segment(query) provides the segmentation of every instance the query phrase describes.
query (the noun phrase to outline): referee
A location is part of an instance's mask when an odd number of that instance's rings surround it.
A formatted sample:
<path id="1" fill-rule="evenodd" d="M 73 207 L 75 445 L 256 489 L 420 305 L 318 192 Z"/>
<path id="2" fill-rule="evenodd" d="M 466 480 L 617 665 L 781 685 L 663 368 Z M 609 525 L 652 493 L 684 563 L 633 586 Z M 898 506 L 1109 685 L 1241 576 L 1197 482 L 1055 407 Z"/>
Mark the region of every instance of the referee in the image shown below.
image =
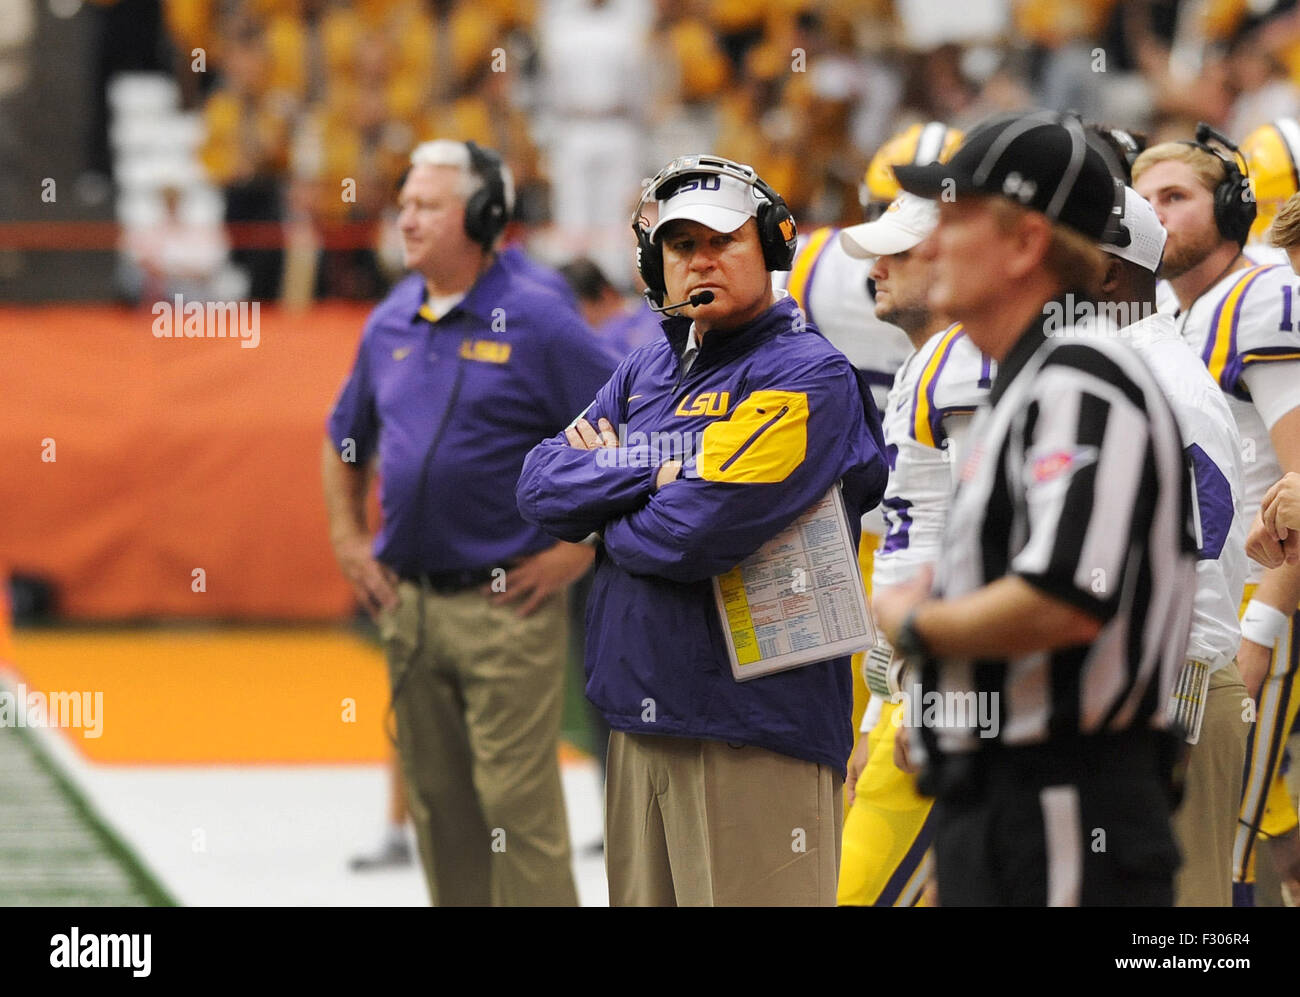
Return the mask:
<path id="1" fill-rule="evenodd" d="M 936 258 L 930 305 L 963 321 L 971 341 L 998 361 L 998 376 L 972 428 L 935 577 L 879 593 L 875 601 L 879 622 L 918 675 L 903 753 L 925 745 L 925 788 L 934 794 L 936 876 L 942 905 L 1170 905 L 1178 856 L 1169 827 L 1177 737 L 1163 729 L 1172 682 L 1183 664 L 1194 590 L 1194 540 L 1188 527 L 1190 500 L 1179 432 L 1161 390 L 1138 356 L 1124 345 L 1073 327 L 1104 262 L 1095 245 L 1124 204 L 1113 156 L 1090 143 L 1078 121 L 1044 112 L 997 118 L 973 132 L 948 164 L 896 169 L 902 188 L 940 201 L 940 227 L 921 249 Z"/>

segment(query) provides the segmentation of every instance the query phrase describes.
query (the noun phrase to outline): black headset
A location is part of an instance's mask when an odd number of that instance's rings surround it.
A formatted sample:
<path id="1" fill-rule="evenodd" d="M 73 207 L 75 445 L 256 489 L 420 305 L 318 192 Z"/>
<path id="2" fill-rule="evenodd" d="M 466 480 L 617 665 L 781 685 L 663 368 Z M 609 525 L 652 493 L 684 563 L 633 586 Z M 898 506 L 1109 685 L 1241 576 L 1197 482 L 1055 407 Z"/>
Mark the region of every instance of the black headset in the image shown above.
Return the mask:
<path id="1" fill-rule="evenodd" d="M 508 219 L 508 211 L 502 160 L 495 152 L 479 147 L 474 141 L 467 141 L 465 145 L 469 153 L 472 171 L 485 182 L 466 202 L 465 209 L 464 229 L 468 237 L 488 251 L 504 229 Z"/>
<path id="2" fill-rule="evenodd" d="M 689 178 L 704 175 L 729 176 L 751 185 L 764 200 L 758 207 L 756 220 L 765 266 L 768 271 L 786 271 L 790 269 L 796 249 L 797 229 L 793 216 L 784 200 L 752 168 L 721 157 L 699 155 L 677 157 L 647 183 L 633 215 L 632 227 L 637 239 L 637 268 L 655 304 L 663 305 L 666 291 L 661 247 L 651 240 L 648 221 L 641 213 L 648 199 L 664 200 L 673 193 L 672 187 Z"/>
<path id="3" fill-rule="evenodd" d="M 1221 236 L 1244 246 L 1257 214 L 1257 207 L 1243 160 L 1237 145 L 1206 123 L 1202 122 L 1197 125 L 1195 140 L 1183 143 L 1212 155 L 1224 165 L 1225 175 L 1213 192 L 1213 213 L 1217 228 Z M 1230 151 L 1231 155 L 1226 155 L 1210 142 Z"/>

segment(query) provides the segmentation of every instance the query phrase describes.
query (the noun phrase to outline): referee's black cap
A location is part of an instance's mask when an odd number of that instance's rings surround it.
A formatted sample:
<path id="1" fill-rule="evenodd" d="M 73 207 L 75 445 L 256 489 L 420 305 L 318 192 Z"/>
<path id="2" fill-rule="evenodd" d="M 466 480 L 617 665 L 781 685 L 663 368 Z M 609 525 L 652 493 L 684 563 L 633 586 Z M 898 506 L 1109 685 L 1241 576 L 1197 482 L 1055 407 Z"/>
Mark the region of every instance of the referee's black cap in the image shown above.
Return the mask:
<path id="1" fill-rule="evenodd" d="M 1074 116 L 1040 111 L 994 117 L 973 129 L 948 162 L 894 167 L 895 176 L 903 189 L 922 197 L 943 201 L 966 194 L 1003 196 L 1069 227 L 1096 242 L 1115 226 L 1123 211 L 1123 172 L 1113 153 Z"/>

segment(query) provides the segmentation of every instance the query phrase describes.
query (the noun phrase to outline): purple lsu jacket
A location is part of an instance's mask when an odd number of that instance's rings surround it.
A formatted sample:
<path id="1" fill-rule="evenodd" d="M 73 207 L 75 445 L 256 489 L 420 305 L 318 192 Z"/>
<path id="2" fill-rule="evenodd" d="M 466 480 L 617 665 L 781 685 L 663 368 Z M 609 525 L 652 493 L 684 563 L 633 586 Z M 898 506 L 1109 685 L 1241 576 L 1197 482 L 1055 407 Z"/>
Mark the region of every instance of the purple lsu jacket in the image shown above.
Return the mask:
<path id="1" fill-rule="evenodd" d="M 843 777 L 852 743 L 850 659 L 846 656 L 738 684 L 732 676 L 709 580 L 751 555 L 839 482 L 855 537 L 861 513 L 878 504 L 886 487 L 887 469 L 879 418 L 867 384 L 787 296 L 745 327 L 706 334 L 690 371 L 682 373 L 680 358 L 692 323 L 682 316 L 664 320 L 664 339 L 642 347 L 626 357 L 583 414 L 594 425 L 603 416 L 618 430 L 623 447 L 591 451 L 570 448 L 562 432 L 535 447 L 525 460 L 516 495 L 522 517 L 562 540 L 577 541 L 596 531 L 604 535 L 587 610 L 586 693 L 614 729 L 627 732 L 713 739 L 759 747 L 831 767 Z M 658 467 L 669 458 L 686 461 L 682 478 L 653 491 Z"/>

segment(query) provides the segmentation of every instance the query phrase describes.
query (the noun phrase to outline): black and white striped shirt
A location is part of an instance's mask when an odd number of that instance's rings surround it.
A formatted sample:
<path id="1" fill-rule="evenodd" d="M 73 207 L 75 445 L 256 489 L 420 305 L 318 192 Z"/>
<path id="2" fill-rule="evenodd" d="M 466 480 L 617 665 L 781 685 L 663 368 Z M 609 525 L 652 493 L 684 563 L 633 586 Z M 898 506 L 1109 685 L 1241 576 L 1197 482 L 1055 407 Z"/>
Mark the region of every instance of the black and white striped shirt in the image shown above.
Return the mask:
<path id="1" fill-rule="evenodd" d="M 1195 542 L 1190 522 L 1190 487 L 1178 427 L 1157 383 L 1133 348 L 1110 335 L 1071 335 L 1071 328 L 1048 337 L 1040 321 L 1026 331 L 1001 364 L 988 401 L 970 428 L 968 455 L 962 466 L 935 583 L 937 594 L 953 599 L 1010 574 L 1098 618 L 1104 624 L 1094 642 L 1084 645 L 996 660 L 945 659 L 922 668 L 922 689 L 958 698 L 974 692 L 997 705 L 997 739 L 1008 745 L 1040 744 L 1084 734 L 1165 727 L 1165 703 L 1184 660 L 1194 593 Z M 967 752 L 980 746 L 980 732 L 969 725 L 940 727 L 934 731 L 941 752 Z"/>

